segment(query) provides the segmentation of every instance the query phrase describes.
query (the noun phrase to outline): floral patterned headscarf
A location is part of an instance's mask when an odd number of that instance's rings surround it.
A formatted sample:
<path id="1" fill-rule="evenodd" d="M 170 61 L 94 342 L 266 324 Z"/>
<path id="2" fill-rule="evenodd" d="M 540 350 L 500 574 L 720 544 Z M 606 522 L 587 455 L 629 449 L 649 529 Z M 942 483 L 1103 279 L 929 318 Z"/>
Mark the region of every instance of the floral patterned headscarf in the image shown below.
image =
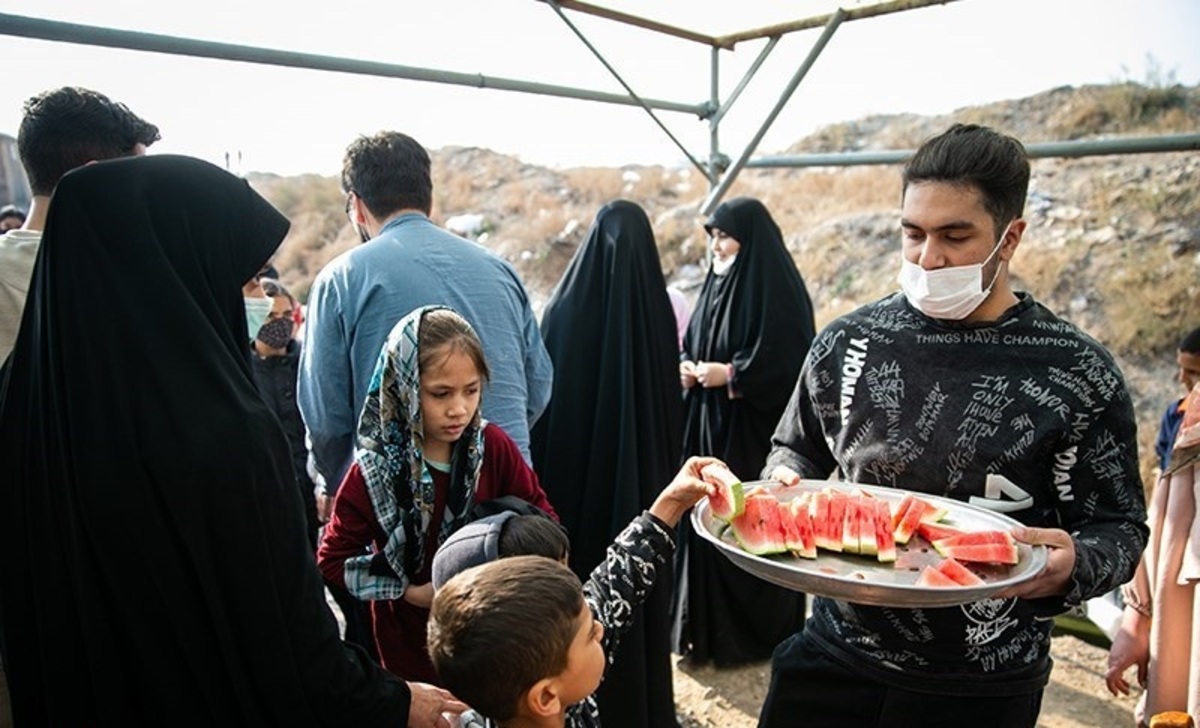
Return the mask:
<path id="1" fill-rule="evenodd" d="M 396 324 L 382 349 L 371 379 L 358 427 L 356 455 L 378 523 L 389 536 L 382 552 L 350 558 L 345 562 L 345 579 L 348 590 L 362 600 L 400 599 L 409 581 L 425 561 L 426 549 L 434 549 L 468 519 L 483 458 L 483 422 L 478 411 L 452 450 L 451 487 L 438 535 L 438 544 L 425 544 L 435 505 L 435 487 L 423 455 L 423 430 L 420 405 L 419 338 L 421 321 L 426 313 L 448 307 L 428 306 L 415 309 Z"/>

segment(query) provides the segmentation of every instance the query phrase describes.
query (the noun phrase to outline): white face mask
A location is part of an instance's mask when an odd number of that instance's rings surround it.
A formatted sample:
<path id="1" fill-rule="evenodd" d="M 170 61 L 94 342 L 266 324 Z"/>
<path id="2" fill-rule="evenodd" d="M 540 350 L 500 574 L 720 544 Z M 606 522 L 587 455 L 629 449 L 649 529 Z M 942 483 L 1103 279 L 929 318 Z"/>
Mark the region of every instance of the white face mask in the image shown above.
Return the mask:
<path id="1" fill-rule="evenodd" d="M 950 320 L 961 320 L 976 310 L 989 295 L 999 272 L 999 266 L 986 288 L 982 287 L 982 270 L 1000 248 L 1011 226 L 1011 222 L 1005 228 L 992 252 L 981 263 L 928 270 L 903 258 L 898 280 L 910 304 L 926 315 L 934 318 Z"/>
<path id="2" fill-rule="evenodd" d="M 268 297 L 258 298 L 254 298 L 244 297 L 244 301 L 249 337 L 253 339 L 266 320 L 273 307 L 273 299 Z"/>
<path id="3" fill-rule="evenodd" d="M 715 275 L 721 276 L 726 275 L 736 261 L 738 254 L 734 254 L 723 258 L 719 258 L 713 255 L 712 262 L 712 270 Z"/>

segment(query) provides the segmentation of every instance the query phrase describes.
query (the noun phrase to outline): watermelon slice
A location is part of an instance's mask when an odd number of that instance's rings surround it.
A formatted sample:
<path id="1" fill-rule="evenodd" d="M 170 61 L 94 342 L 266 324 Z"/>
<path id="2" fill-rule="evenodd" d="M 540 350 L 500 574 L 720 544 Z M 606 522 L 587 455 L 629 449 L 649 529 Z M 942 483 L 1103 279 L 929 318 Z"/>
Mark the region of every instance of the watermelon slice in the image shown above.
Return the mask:
<path id="1" fill-rule="evenodd" d="M 877 551 L 877 561 L 882 562 L 895 562 L 897 555 L 893 532 L 891 526 L 891 513 L 887 502 L 882 499 L 876 499 L 872 502 L 875 508 L 875 539 Z"/>
<path id="2" fill-rule="evenodd" d="M 877 512 L 875 506 L 876 500 L 872 497 L 865 497 L 861 495 L 856 498 L 859 520 L 859 553 L 876 557 L 878 550 L 876 536 L 876 524 Z"/>
<path id="3" fill-rule="evenodd" d="M 859 499 L 845 496 L 845 502 L 842 533 L 842 551 L 849 553 L 860 553 L 860 542 L 862 530 L 862 522 Z"/>
<path id="4" fill-rule="evenodd" d="M 992 530 L 965 533 L 934 541 L 933 545 L 937 552 L 945 558 L 953 558 L 960 561 L 1006 564 L 1017 564 L 1019 559 L 1017 546 L 1011 534 L 1006 531 Z"/>
<path id="5" fill-rule="evenodd" d="M 829 497 L 829 507 L 827 521 L 828 544 L 827 549 L 834 551 L 843 551 L 844 545 L 843 536 L 845 520 L 849 499 L 846 493 L 830 488 L 826 490 Z"/>
<path id="6" fill-rule="evenodd" d="M 966 533 L 962 530 L 939 524 L 921 522 L 917 528 L 917 534 L 931 544 L 937 540 Z"/>
<path id="7" fill-rule="evenodd" d="M 813 523 L 809 510 L 809 494 L 805 493 L 781 506 L 781 516 L 783 520 L 786 546 L 791 551 L 802 557 L 814 559 L 818 556 Z"/>
<path id="8" fill-rule="evenodd" d="M 940 562 L 935 568 L 940 572 L 953 580 L 960 585 L 967 586 L 974 586 L 983 585 L 985 582 L 961 563 L 953 558 L 948 558 Z"/>
<path id="9" fill-rule="evenodd" d="M 788 548 L 781 513 L 782 507 L 772 495 L 757 495 L 745 499 L 741 514 L 733 518 L 730 523 L 734 536 L 743 550 L 756 555 L 762 555 L 787 552 Z"/>
<path id="10" fill-rule="evenodd" d="M 1006 545 L 1016 543 L 1010 532 L 1003 530 L 993 529 L 958 533 L 932 542 L 936 548 L 939 543 L 948 546 Z"/>
<path id="11" fill-rule="evenodd" d="M 924 515 L 930 507 L 926 502 L 918 498 L 913 497 L 894 532 L 894 539 L 897 544 L 907 544 L 921 522 Z"/>
<path id="12" fill-rule="evenodd" d="M 910 493 L 906 493 L 903 497 L 892 516 L 891 525 L 893 532 L 895 532 L 904 518 L 908 510 L 916 499 L 914 495 Z"/>
<path id="13" fill-rule="evenodd" d="M 714 486 L 714 493 L 708 496 L 710 509 L 714 517 L 726 521 L 730 521 L 743 512 L 745 495 L 742 482 L 730 471 L 725 466 L 711 464 L 700 470 L 702 478 Z"/>
<path id="14" fill-rule="evenodd" d="M 927 524 L 934 524 L 939 522 L 946 517 L 948 513 L 947 509 L 933 504 L 928 501 L 918 499 L 924 504 L 925 509 L 920 519 L 920 523 Z"/>
<path id="15" fill-rule="evenodd" d="M 950 577 L 940 571 L 935 567 L 926 565 L 921 571 L 915 583 L 917 587 L 933 587 L 938 588 L 962 586 Z"/>
<path id="16" fill-rule="evenodd" d="M 821 549 L 834 550 L 830 519 L 830 495 L 826 492 L 822 491 L 813 493 L 809 501 L 810 516 L 814 527 L 814 534 L 816 546 Z M 837 547 L 840 551 L 840 532 L 838 533 Z"/>

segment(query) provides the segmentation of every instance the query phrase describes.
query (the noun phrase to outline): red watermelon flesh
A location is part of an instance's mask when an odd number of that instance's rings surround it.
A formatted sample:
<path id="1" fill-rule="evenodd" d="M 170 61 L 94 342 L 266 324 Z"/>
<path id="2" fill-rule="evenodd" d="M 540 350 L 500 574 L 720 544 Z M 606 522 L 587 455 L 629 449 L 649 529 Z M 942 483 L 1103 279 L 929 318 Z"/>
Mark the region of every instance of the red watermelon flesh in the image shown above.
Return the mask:
<path id="1" fill-rule="evenodd" d="M 999 544 L 1004 545 L 1013 544 L 1014 540 L 1010 532 L 1002 530 L 995 529 L 957 533 L 945 538 L 935 540 L 931 542 L 936 546 L 940 543 L 947 546 L 969 546 Z"/>
<path id="2" fill-rule="evenodd" d="M 828 489 L 829 501 L 829 508 L 827 525 L 829 538 L 828 549 L 834 551 L 842 551 L 844 546 L 843 538 L 845 518 L 849 500 L 845 493 L 832 489 Z"/>
<path id="3" fill-rule="evenodd" d="M 734 536 L 743 550 L 753 554 L 762 555 L 787 552 L 787 546 L 785 533 L 781 515 L 781 504 L 771 495 L 757 495 L 745 499 L 743 512 L 730 522 Z"/>
<path id="4" fill-rule="evenodd" d="M 875 538 L 877 550 L 877 561 L 882 562 L 894 562 L 897 557 L 893 532 L 891 526 L 891 513 L 887 502 L 882 499 L 877 499 L 872 503 L 875 507 Z"/>
<path id="5" fill-rule="evenodd" d="M 930 506 L 924 501 L 914 497 L 894 532 L 894 539 L 897 544 L 907 544 L 921 522 L 922 517 Z"/>
<path id="6" fill-rule="evenodd" d="M 917 533 L 931 544 L 937 540 L 963 534 L 962 530 L 938 524 L 921 522 L 917 528 Z"/>
<path id="7" fill-rule="evenodd" d="M 813 524 L 815 541 L 818 548 L 829 549 L 834 549 L 830 525 L 830 495 L 825 492 L 814 492 L 809 501 L 809 507 L 811 519 Z M 840 550 L 840 533 L 839 531 L 837 545 Z"/>
<path id="8" fill-rule="evenodd" d="M 1007 543 L 979 543 L 979 545 L 964 545 L 958 546 L 948 545 L 947 541 L 953 541 L 957 536 L 952 539 L 945 539 L 934 542 L 934 547 L 944 558 L 962 561 L 977 561 L 983 564 L 1015 564 L 1019 559 L 1015 540 Z"/>
<path id="9" fill-rule="evenodd" d="M 859 499 L 846 496 L 842 533 L 842 551 L 849 553 L 860 553 L 860 541 L 862 529 L 862 522 L 859 504 Z"/>
<path id="10" fill-rule="evenodd" d="M 938 588 L 962 586 L 950 577 L 943 573 L 933 566 L 924 566 L 914 585 L 921 587 L 933 587 Z"/>
<path id="11" fill-rule="evenodd" d="M 893 532 L 898 528 L 908 510 L 916 499 L 911 493 L 905 494 L 897 507 L 896 511 L 892 514 L 891 525 Z"/>
<path id="12" fill-rule="evenodd" d="M 805 558 L 817 558 L 817 552 L 813 523 L 809 513 L 808 494 L 805 493 L 789 502 L 781 508 L 781 515 L 784 525 L 786 546 L 789 550 Z"/>
<path id="13" fill-rule="evenodd" d="M 877 512 L 875 506 L 876 498 L 860 496 L 856 498 L 859 518 L 859 553 L 866 555 L 876 556 L 878 552 L 876 537 L 876 517 Z"/>
<path id="14" fill-rule="evenodd" d="M 980 578 L 961 563 L 953 558 L 948 558 L 940 562 L 936 567 L 936 569 L 953 580 L 957 583 L 964 586 L 976 586 L 984 584 L 984 580 Z"/>
<path id="15" fill-rule="evenodd" d="M 932 503 L 922 500 L 922 502 L 925 506 L 925 510 L 921 517 L 920 522 L 930 524 L 936 523 L 945 518 L 948 512 L 945 508 L 933 505 Z"/>
<path id="16" fill-rule="evenodd" d="M 714 517 L 728 522 L 743 512 L 745 495 L 742 482 L 730 471 L 726 467 L 711 463 L 700 470 L 703 479 L 714 486 L 714 492 L 708 496 L 710 511 Z"/>

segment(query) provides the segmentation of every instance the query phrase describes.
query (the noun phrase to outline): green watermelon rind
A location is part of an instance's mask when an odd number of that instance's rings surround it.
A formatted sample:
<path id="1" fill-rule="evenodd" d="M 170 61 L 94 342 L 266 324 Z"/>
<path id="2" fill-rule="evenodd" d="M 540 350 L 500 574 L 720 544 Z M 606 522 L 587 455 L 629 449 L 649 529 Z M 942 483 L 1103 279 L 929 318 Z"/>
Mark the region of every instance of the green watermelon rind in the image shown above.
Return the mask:
<path id="1" fill-rule="evenodd" d="M 780 504 L 771 496 L 756 496 L 745 501 L 743 512 L 729 522 L 734 538 L 742 549 L 748 553 L 760 556 L 783 553 L 788 551 L 779 510 Z M 759 511 L 768 503 L 765 507 L 772 510 Z"/>
<path id="2" fill-rule="evenodd" d="M 714 483 L 710 481 L 716 490 L 715 494 L 708 496 L 710 512 L 716 518 L 728 522 L 740 515 L 744 511 L 745 503 L 745 494 L 743 484 L 739 481 L 730 484 L 722 483 Z M 726 502 L 730 503 L 730 508 L 722 509 Z"/>

